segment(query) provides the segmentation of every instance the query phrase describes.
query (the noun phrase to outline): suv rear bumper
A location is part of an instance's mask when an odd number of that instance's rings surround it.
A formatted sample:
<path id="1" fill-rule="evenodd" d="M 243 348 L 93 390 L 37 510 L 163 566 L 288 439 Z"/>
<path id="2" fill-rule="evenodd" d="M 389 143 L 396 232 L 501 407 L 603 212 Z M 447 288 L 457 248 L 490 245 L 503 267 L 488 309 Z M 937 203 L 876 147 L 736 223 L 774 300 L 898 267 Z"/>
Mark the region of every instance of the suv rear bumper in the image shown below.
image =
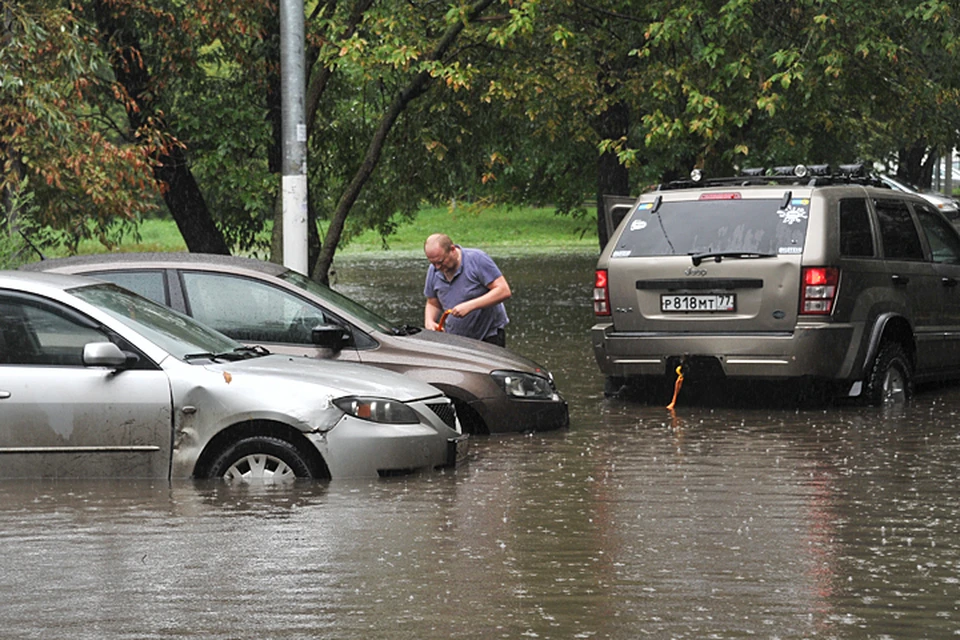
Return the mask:
<path id="1" fill-rule="evenodd" d="M 674 375 L 670 368 L 683 358 L 714 358 L 726 377 L 776 379 L 810 377 L 838 380 L 849 379 L 858 355 L 853 348 L 859 341 L 854 324 L 816 323 L 798 325 L 794 332 L 708 334 L 637 332 L 616 332 L 610 323 L 595 325 L 590 332 L 596 360 L 601 371 L 607 376 L 655 376 Z"/>

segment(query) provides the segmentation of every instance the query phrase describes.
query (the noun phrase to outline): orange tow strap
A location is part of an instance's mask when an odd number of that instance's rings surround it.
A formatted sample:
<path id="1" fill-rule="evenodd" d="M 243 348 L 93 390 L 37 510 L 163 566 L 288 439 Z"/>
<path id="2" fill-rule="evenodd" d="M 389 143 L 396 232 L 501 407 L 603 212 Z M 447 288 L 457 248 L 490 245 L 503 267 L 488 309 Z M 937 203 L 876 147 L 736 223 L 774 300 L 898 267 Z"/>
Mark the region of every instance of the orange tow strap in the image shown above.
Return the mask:
<path id="1" fill-rule="evenodd" d="M 683 380 L 682 365 L 676 368 L 677 378 L 675 384 L 673 396 L 672 400 L 669 405 L 666 406 L 667 409 L 672 410 L 674 409 L 679 391 L 682 386 Z"/>
<path id="2" fill-rule="evenodd" d="M 437 327 L 437 331 L 442 332 L 444 331 L 443 327 L 447 318 L 451 313 L 453 309 L 448 309 L 442 314 Z"/>

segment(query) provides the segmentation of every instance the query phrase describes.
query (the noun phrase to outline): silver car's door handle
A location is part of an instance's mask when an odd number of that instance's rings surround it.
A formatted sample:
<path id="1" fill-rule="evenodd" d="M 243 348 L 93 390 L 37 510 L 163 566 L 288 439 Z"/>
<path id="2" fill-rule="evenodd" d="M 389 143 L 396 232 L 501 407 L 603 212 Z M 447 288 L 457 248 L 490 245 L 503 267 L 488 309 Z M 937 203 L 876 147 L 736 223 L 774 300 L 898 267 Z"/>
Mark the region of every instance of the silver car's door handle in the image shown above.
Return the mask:
<path id="1" fill-rule="evenodd" d="M 896 274 L 893 274 L 891 277 L 893 284 L 897 285 L 901 285 L 901 286 L 909 284 L 909 278 L 907 277 Z"/>
<path id="2" fill-rule="evenodd" d="M 6 399 L 10 397 L 11 393 L 8 391 L 4 391 L 0 390 L 0 399 Z"/>
<path id="3" fill-rule="evenodd" d="M 950 277 L 943 277 L 941 280 L 943 286 L 950 287 L 956 287 L 958 284 L 958 280 Z"/>

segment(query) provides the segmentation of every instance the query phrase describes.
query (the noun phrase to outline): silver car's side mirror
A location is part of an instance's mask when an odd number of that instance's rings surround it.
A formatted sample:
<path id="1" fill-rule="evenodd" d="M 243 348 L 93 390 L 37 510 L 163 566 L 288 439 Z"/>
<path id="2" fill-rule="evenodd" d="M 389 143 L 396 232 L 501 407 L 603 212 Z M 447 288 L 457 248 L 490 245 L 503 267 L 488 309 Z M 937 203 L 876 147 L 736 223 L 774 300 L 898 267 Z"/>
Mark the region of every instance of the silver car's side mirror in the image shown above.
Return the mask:
<path id="1" fill-rule="evenodd" d="M 115 368 L 124 366 L 127 362 L 127 356 L 116 344 L 109 342 L 92 342 L 84 345 L 83 352 L 83 364 L 86 366 L 98 366 Z"/>

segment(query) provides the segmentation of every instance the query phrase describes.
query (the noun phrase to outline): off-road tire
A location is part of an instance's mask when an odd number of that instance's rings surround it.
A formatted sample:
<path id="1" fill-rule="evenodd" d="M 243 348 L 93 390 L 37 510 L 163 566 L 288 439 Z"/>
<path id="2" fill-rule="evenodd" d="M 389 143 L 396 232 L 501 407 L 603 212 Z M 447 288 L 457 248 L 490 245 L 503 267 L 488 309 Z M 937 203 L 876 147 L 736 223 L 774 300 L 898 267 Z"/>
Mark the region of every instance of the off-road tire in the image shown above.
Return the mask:
<path id="1" fill-rule="evenodd" d="M 628 385 L 628 381 L 626 377 L 618 376 L 606 376 L 604 383 L 604 397 L 617 397 Z"/>
<path id="2" fill-rule="evenodd" d="M 912 369 L 910 361 L 900 343 L 892 341 L 886 341 L 881 344 L 879 352 L 871 368 L 867 382 L 865 398 L 868 403 L 873 406 L 879 406 L 897 404 L 904 404 L 909 401 L 912 396 Z"/>

